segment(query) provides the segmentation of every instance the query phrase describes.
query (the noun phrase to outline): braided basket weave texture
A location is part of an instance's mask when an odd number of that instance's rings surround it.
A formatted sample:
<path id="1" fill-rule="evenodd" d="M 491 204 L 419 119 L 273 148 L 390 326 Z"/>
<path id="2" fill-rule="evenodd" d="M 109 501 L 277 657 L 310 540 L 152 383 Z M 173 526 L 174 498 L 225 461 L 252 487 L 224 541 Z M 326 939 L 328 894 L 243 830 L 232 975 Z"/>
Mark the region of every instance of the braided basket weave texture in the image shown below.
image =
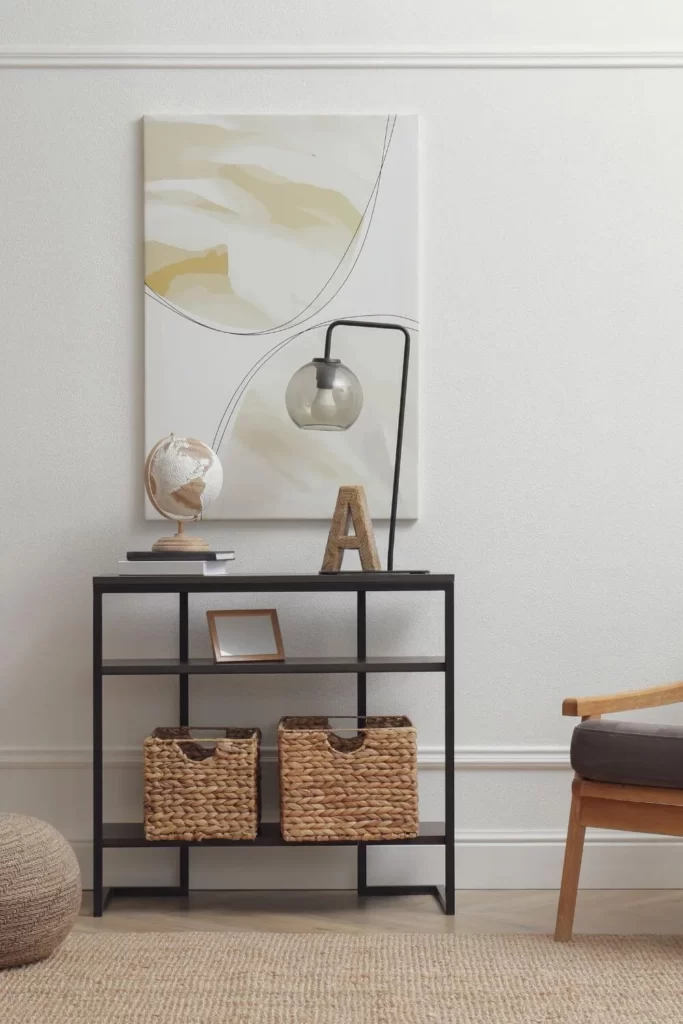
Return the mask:
<path id="1" fill-rule="evenodd" d="M 72 848 L 60 833 L 50 825 L 37 819 L 17 814 L 0 814 L 0 968 L 29 964 L 47 957 L 61 944 L 73 925 L 81 905 L 81 887 L 79 866 Z M 4 1017 L 0 1008 L 0 1021 Z"/>
<path id="2" fill-rule="evenodd" d="M 406 717 L 373 716 L 365 719 L 356 736 L 344 738 L 332 729 L 328 719 L 323 717 L 283 718 L 278 727 L 281 822 L 283 839 L 294 842 L 367 841 L 415 838 L 418 832 L 417 750 L 415 729 Z"/>
<path id="3" fill-rule="evenodd" d="M 158 729 L 144 741 L 145 802 L 144 813 L 145 835 L 148 840 L 175 840 L 194 841 L 208 839 L 250 840 L 256 838 L 259 824 L 260 802 L 259 775 L 260 733 L 258 729 L 216 729 L 211 738 L 197 740 L 188 728 Z"/>

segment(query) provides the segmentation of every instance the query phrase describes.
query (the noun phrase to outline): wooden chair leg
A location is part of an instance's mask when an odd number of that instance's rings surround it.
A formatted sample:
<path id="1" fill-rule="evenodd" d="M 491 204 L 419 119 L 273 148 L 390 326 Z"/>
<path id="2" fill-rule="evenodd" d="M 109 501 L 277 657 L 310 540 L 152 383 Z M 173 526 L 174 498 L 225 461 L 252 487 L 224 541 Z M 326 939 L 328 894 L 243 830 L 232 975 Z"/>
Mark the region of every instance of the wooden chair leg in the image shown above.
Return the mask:
<path id="1" fill-rule="evenodd" d="M 579 783 L 575 782 L 572 789 L 572 798 L 566 844 L 562 878 L 555 932 L 555 941 L 570 941 L 572 937 L 574 919 L 586 828 L 579 823 L 580 807 Z"/>

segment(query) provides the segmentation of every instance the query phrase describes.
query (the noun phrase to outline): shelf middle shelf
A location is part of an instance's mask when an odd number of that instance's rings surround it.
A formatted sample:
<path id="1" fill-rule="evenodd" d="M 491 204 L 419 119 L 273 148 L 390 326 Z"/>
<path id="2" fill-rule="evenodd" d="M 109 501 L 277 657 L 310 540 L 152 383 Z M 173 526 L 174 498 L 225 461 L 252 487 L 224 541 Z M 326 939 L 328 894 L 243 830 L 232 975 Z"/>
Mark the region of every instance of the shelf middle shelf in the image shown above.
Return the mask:
<path id="1" fill-rule="evenodd" d="M 287 658 L 283 661 L 216 663 L 210 658 L 195 658 L 184 661 L 173 659 L 103 659 L 102 674 L 107 675 L 188 675 L 193 674 L 222 675 L 340 673 L 445 672 L 445 660 L 438 657 L 371 657 L 364 659 L 337 657 L 301 658 Z"/>

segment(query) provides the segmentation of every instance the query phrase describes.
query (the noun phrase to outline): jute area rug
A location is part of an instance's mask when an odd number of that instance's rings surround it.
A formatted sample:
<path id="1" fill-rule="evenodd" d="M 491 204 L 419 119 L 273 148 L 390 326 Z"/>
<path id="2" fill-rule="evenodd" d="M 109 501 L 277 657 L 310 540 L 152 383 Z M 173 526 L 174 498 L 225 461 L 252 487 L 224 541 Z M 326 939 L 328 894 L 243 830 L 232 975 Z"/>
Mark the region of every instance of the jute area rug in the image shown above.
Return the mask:
<path id="1" fill-rule="evenodd" d="M 618 1024 L 680 1024 L 683 1019 L 683 937 L 578 937 L 572 945 L 557 945 L 545 936 L 445 936 L 421 934 L 387 935 L 214 933 L 84 934 L 72 936 L 49 961 L 0 973 L 0 1019 L 3 1024 L 336 1024 L 546 1024 Z"/>

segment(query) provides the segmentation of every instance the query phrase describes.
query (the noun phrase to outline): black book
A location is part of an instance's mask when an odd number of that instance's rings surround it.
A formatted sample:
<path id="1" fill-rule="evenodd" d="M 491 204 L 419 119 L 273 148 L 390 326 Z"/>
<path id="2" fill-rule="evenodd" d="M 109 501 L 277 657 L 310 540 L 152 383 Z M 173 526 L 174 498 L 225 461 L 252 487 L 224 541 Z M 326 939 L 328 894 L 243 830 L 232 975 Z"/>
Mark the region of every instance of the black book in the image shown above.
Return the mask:
<path id="1" fill-rule="evenodd" d="M 167 561 L 227 561 L 234 560 L 235 556 L 234 551 L 157 551 L 147 551 L 129 551 L 126 556 L 128 561 Z"/>

